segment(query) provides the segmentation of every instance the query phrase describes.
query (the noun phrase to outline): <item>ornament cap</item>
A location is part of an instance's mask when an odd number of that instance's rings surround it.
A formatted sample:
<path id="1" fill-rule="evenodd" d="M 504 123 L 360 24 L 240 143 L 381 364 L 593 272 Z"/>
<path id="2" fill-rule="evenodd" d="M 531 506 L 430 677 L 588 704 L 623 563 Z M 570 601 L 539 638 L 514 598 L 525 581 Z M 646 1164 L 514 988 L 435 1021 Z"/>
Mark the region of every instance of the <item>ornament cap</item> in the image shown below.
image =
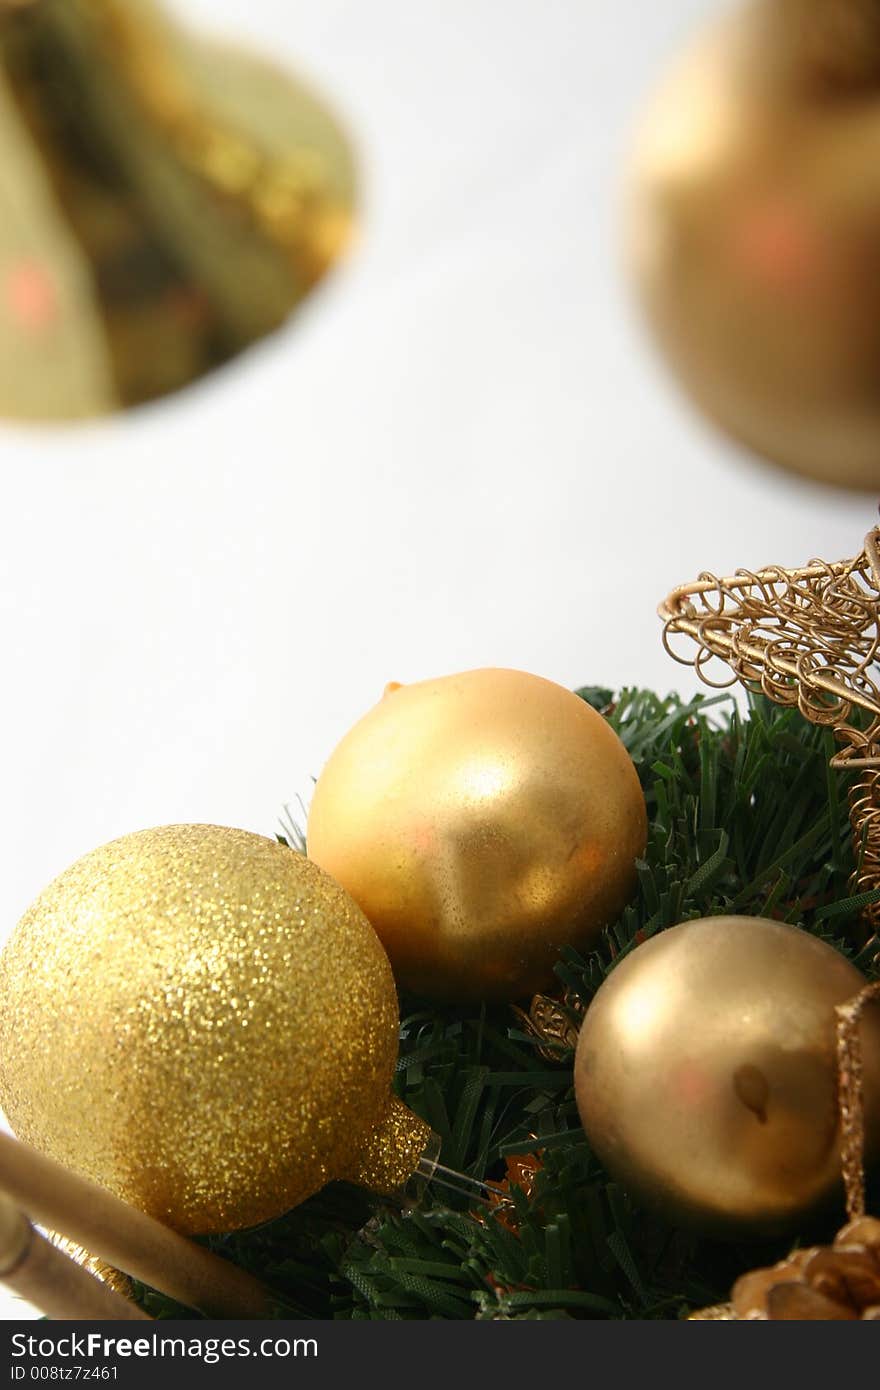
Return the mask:
<path id="1" fill-rule="evenodd" d="M 387 1112 L 368 1134 L 353 1166 L 338 1177 L 363 1187 L 377 1195 L 392 1196 L 410 1193 L 413 1181 L 420 1187 L 420 1180 L 432 1173 L 439 1156 L 440 1140 L 427 1123 L 414 1114 L 398 1097 L 391 1095 Z"/>

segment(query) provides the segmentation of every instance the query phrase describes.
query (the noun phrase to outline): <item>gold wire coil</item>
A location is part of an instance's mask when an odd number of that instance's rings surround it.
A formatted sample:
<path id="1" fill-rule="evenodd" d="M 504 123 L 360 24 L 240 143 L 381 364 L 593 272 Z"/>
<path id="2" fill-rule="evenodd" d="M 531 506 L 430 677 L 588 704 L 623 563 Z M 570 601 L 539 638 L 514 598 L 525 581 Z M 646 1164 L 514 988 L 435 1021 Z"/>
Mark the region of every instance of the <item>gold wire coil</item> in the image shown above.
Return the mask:
<path id="1" fill-rule="evenodd" d="M 677 588 L 659 605 L 665 651 L 676 661 L 694 668 L 702 681 L 713 688 L 726 688 L 738 682 L 783 706 L 796 707 L 807 721 L 830 728 L 842 747 L 831 760 L 831 767 L 860 773 L 848 794 L 856 866 L 849 886 L 854 896 L 880 889 L 880 688 L 875 679 L 880 643 L 880 527 L 869 532 L 862 551 L 851 559 L 832 563 L 816 559 L 798 570 L 772 566 L 753 572 L 743 569 L 724 579 L 704 571 L 695 582 Z M 880 924 L 880 903 L 867 905 L 862 917 L 873 932 Z M 672 640 L 682 635 L 696 645 L 696 654 L 677 651 Z M 713 661 L 728 667 L 722 679 L 714 675 Z M 854 711 L 863 711 L 867 719 L 851 723 Z"/>

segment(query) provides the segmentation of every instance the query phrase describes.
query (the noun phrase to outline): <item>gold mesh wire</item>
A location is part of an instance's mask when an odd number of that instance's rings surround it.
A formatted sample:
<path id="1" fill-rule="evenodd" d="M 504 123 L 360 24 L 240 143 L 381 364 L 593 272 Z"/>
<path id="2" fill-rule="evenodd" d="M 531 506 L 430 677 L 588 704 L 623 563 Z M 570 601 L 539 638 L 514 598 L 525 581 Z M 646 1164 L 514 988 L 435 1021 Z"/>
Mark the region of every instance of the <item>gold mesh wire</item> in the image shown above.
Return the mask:
<path id="1" fill-rule="evenodd" d="M 880 527 L 869 532 L 861 552 L 851 559 L 831 563 L 815 559 L 799 570 L 772 566 L 753 572 L 742 568 L 726 579 L 704 571 L 694 582 L 676 588 L 659 607 L 665 649 L 674 660 L 694 668 L 705 684 L 722 689 L 739 682 L 782 706 L 796 707 L 808 721 L 831 729 L 842 748 L 830 761 L 833 768 L 858 773 L 848 793 L 855 861 L 851 885 L 853 896 L 880 890 L 880 688 L 876 680 L 880 635 Z M 862 912 L 866 927 L 875 935 L 880 924 L 880 903 L 871 903 Z M 679 636 L 688 639 L 690 647 L 682 651 L 673 644 Z"/>

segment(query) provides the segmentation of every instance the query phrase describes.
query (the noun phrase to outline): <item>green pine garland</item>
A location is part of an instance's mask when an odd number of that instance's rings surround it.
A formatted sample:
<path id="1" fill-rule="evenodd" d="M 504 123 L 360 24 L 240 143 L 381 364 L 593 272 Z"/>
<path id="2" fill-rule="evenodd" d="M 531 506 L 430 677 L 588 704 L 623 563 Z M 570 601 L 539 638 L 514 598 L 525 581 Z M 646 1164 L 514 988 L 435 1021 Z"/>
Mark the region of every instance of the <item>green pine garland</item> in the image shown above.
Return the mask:
<path id="1" fill-rule="evenodd" d="M 675 1319 L 696 1307 L 725 1300 L 738 1273 L 783 1257 L 792 1243 L 725 1245 L 670 1228 L 634 1203 L 598 1164 L 580 1127 L 572 1089 L 572 1054 L 546 1063 L 509 1008 L 448 1008 L 403 997 L 397 1090 L 442 1138 L 442 1163 L 480 1178 L 503 1179 L 505 1157 L 541 1151 L 542 1164 L 530 1199 L 514 1187 L 516 1230 L 487 1214 L 477 1215 L 455 1194 L 431 1185 L 408 1212 L 344 1184 L 333 1184 L 286 1217 L 253 1231 L 209 1239 L 212 1247 L 251 1270 L 278 1292 L 281 1316 L 325 1319 L 526 1318 Z M 848 897 L 852 853 L 844 781 L 827 766 L 834 747 L 831 734 L 757 696 L 744 717 L 729 696 L 663 699 L 648 691 L 588 689 L 577 693 L 606 714 L 635 762 L 644 787 L 651 826 L 636 899 L 586 958 L 567 950 L 556 968 L 561 983 L 589 1001 L 616 960 L 652 934 L 683 920 L 723 913 L 771 916 L 798 924 L 838 945 L 870 978 L 878 975 L 877 941 L 858 948 L 858 911 L 872 896 Z M 154 1317 L 193 1316 L 140 1287 L 136 1294 Z M 829 1239 L 833 1228 L 803 1231 L 803 1239 Z"/>

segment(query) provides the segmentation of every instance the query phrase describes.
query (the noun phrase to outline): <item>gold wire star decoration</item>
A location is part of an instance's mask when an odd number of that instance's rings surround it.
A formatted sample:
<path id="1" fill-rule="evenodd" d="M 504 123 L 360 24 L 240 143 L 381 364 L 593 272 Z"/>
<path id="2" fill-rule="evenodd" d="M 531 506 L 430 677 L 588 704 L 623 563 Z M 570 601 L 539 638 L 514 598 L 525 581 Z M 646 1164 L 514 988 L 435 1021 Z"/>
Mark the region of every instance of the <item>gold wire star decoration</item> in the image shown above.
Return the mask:
<path id="1" fill-rule="evenodd" d="M 848 794 L 856 865 L 850 885 L 851 895 L 868 897 L 880 888 L 880 668 L 880 528 L 873 528 L 857 556 L 838 562 L 815 560 L 796 570 L 773 565 L 754 572 L 742 568 L 726 579 L 704 571 L 696 581 L 676 588 L 659 607 L 665 649 L 674 660 L 694 668 L 704 683 L 719 689 L 740 683 L 783 706 L 796 707 L 809 722 L 831 728 L 841 747 L 831 761 L 832 768 L 859 773 Z M 868 902 L 862 912 L 866 926 L 875 934 L 880 924 L 880 902 Z M 683 653 L 672 645 L 680 635 L 693 645 Z M 727 668 L 721 677 L 714 675 L 718 666 Z"/>

